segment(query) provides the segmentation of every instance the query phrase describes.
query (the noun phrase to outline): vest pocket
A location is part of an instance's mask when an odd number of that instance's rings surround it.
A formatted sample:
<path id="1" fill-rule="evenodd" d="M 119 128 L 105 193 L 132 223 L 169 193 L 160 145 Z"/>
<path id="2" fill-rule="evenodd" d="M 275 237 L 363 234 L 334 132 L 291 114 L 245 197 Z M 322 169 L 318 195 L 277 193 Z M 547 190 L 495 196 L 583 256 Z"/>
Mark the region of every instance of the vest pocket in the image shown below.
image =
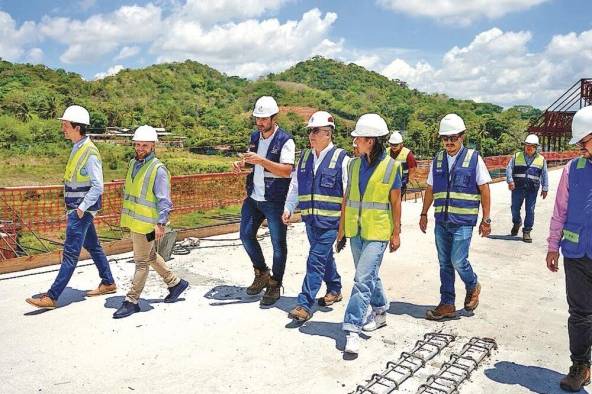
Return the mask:
<path id="1" fill-rule="evenodd" d="M 320 185 L 321 187 L 332 188 L 335 186 L 336 180 L 336 175 L 334 174 L 326 173 L 322 173 L 321 176 L 320 181 Z"/>
<path id="2" fill-rule="evenodd" d="M 564 226 L 562 233 L 562 239 L 560 244 L 563 254 L 568 257 L 582 257 L 585 253 L 585 245 L 584 238 L 582 235 L 583 225 L 581 225 L 566 223 Z"/>

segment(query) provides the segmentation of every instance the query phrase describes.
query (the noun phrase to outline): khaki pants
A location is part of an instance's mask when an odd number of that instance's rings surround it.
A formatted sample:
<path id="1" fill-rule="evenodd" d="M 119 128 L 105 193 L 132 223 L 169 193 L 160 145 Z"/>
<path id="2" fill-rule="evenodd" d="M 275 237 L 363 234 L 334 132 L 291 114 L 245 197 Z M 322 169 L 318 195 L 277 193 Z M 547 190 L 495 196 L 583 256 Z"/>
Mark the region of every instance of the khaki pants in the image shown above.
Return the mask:
<path id="1" fill-rule="evenodd" d="M 155 241 L 148 242 L 145 234 L 131 232 L 131 236 L 133 244 L 134 259 L 136 266 L 131 288 L 125 299 L 133 303 L 137 303 L 145 285 L 148 275 L 150 266 L 157 272 L 169 288 L 178 284 L 180 280 L 172 271 L 161 256 L 156 253 Z"/>

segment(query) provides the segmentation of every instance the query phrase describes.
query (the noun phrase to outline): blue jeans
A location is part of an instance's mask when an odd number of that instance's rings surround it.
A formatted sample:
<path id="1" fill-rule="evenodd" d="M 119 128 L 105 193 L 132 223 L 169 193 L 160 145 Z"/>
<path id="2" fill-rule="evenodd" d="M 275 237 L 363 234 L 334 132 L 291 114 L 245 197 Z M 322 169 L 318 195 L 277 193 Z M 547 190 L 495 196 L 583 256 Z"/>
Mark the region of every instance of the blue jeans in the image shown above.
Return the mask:
<path id="1" fill-rule="evenodd" d="M 352 253 L 356 270 L 354 280 L 351 296 L 346 309 L 342 327 L 344 331 L 357 332 L 361 331 L 369 304 L 376 313 L 382 313 L 389 308 L 388 301 L 381 280 L 378 275 L 384 253 L 388 245 L 388 241 L 367 241 L 358 236 L 350 238 L 350 246 Z"/>
<path id="2" fill-rule="evenodd" d="M 538 194 L 538 189 L 532 189 L 520 188 L 512 191 L 511 198 L 511 203 L 512 221 L 514 224 L 518 224 L 522 223 L 521 216 L 521 208 L 524 201 L 525 203 L 525 217 L 523 231 L 531 231 L 534 223 L 534 214 L 536 202 Z"/>
<path id="3" fill-rule="evenodd" d="M 82 218 L 79 218 L 75 210 L 68 214 L 67 221 L 66 237 L 64 245 L 62 261 L 58 275 L 47 294 L 53 300 L 57 300 L 67 285 L 77 265 L 80 254 L 83 246 L 89 252 L 101 278 L 101 283 L 106 285 L 113 284 L 114 282 L 106 256 L 99 242 L 93 221 L 94 217 L 89 212 L 85 212 Z"/>
<path id="4" fill-rule="evenodd" d="M 440 273 L 441 287 L 440 287 L 441 299 L 440 304 L 455 304 L 455 270 L 457 271 L 461 279 L 464 283 L 467 291 L 474 289 L 477 284 L 477 276 L 474 272 L 468 259 L 470 244 L 473 230 L 473 226 L 466 225 L 462 226 L 444 223 L 436 223 L 435 228 L 435 238 L 440 268 Z"/>
<path id="5" fill-rule="evenodd" d="M 241 210 L 240 237 L 244 247 L 251 260 L 254 267 L 263 270 L 268 270 L 260 245 L 257 239 L 257 232 L 263 221 L 267 218 L 268 228 L 270 233 L 273 250 L 273 263 L 272 267 L 273 279 L 277 281 L 281 284 L 283 278 L 287 256 L 287 245 L 286 241 L 287 227 L 282 221 L 284 202 L 257 201 L 248 196 L 244 201 Z"/>
<path id="6" fill-rule="evenodd" d="M 321 286 L 323 279 L 327 287 L 327 292 L 340 293 L 341 289 L 341 278 L 337 270 L 335 260 L 333 254 L 333 245 L 337 236 L 337 229 L 322 229 L 306 224 L 306 230 L 310 246 L 307 262 L 306 274 L 302 286 L 302 290 L 297 299 L 297 304 L 310 312 L 315 302 L 315 298 Z"/>

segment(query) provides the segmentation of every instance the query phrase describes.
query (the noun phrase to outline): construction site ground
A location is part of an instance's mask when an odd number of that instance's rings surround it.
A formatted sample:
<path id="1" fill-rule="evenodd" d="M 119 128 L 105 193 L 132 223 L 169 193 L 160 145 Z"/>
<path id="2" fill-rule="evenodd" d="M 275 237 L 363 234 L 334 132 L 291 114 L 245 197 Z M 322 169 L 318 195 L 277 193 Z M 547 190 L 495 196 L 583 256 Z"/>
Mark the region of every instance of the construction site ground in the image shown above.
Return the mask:
<path id="1" fill-rule="evenodd" d="M 300 327 L 287 318 L 288 311 L 294 307 L 305 271 L 308 243 L 302 222 L 290 227 L 288 235 L 289 253 L 282 297 L 273 307 L 260 308 L 258 296 L 247 296 L 244 289 L 252 280 L 251 264 L 235 233 L 204 240 L 188 255 L 177 255 L 169 262 L 174 270 L 192 284 L 181 301 L 171 305 L 161 302 L 168 290 L 153 270 L 143 293 L 142 312 L 121 320 L 112 320 L 112 313 L 120 306 L 134 271 L 134 264 L 123 261 L 132 254 L 113 256 L 121 261 L 110 265 L 119 288 L 117 294 L 85 299 L 84 291 L 95 287 L 99 281 L 96 269 L 90 261 L 81 261 L 55 311 L 36 310 L 24 301 L 29 295 L 47 291 L 57 273 L 57 266 L 0 276 L 0 380 L 2 393 L 127 393 L 132 392 L 149 393 L 348 393 L 383 369 L 388 361 L 396 361 L 402 351 L 409 351 L 426 333 L 438 331 L 458 335 L 456 340 L 400 387 L 399 392 L 413 392 L 471 337 L 495 338 L 499 347 L 459 388 L 460 393 L 561 393 L 557 383 L 570 366 L 567 331 L 567 309 L 563 268 L 557 273 L 550 273 L 545 266 L 546 241 L 560 170 L 550 171 L 551 189 L 547 200 L 538 199 L 532 245 L 508 235 L 511 227 L 510 194 L 504 182 L 492 184 L 492 237 L 480 238 L 475 229 L 469 257 L 482 285 L 481 302 L 474 315 L 461 310 L 458 319 L 435 323 L 424 319 L 426 310 L 439 301 L 439 275 L 431 212 L 428 233 L 422 234 L 417 225 L 422 201 L 403 203 L 401 249 L 384 257 L 380 273 L 390 300 L 387 326 L 365 336 L 358 359 L 345 360 L 342 353 L 346 339 L 340 327 L 351 290 L 354 270 L 350 247 L 335 257 L 343 283 L 344 301 L 316 310 L 311 320 Z M 466 290 L 457 276 L 457 308 L 461 308 Z M 271 260 L 271 240 L 267 236 L 261 241 L 266 259 Z"/>

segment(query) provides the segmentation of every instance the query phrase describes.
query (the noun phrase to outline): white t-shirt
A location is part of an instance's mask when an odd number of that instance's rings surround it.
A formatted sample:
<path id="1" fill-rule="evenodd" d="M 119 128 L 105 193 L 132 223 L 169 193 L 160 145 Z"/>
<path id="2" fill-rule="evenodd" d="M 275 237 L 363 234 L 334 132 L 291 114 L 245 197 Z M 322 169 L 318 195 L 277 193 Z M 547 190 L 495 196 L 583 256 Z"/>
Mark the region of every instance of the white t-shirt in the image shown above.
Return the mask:
<path id="1" fill-rule="evenodd" d="M 482 157 L 479 154 L 476 172 L 476 181 L 478 186 L 488 183 L 492 181 L 491 177 Z M 458 156 L 462 149 L 461 148 L 454 157 L 447 154 L 448 172 L 450 172 Z M 430 165 L 427 181 L 427 185 L 433 186 L 433 173 L 432 175 L 433 159 Z"/>
<path id="2" fill-rule="evenodd" d="M 255 165 L 254 168 L 254 188 L 250 197 L 257 201 L 266 201 L 264 196 L 265 192 L 264 174 L 265 170 L 263 166 Z M 293 165 L 295 160 L 295 144 L 293 139 L 289 139 L 283 146 L 280 153 L 280 163 Z M 260 136 L 257 153 L 261 157 L 266 158 L 268 149 L 278 129 L 277 125 L 273 134 L 267 138 L 264 139 L 262 135 Z"/>

